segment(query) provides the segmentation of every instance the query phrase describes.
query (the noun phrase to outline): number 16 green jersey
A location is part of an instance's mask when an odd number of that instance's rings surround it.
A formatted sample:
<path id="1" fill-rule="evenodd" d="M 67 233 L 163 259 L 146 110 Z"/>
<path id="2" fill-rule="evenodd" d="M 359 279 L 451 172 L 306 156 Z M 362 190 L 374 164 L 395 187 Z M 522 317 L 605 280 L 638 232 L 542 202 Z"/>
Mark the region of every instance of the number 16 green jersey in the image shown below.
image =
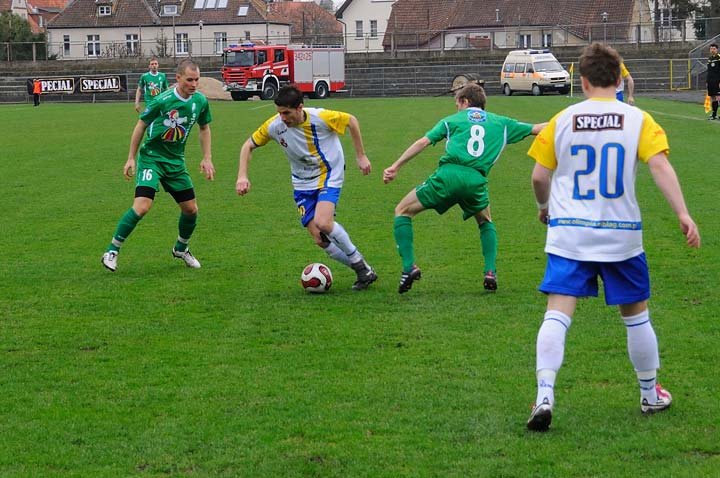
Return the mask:
<path id="1" fill-rule="evenodd" d="M 425 135 L 433 145 L 446 138 L 445 154 L 440 158 L 439 165 L 456 164 L 468 167 L 476 170 L 486 177 L 507 144 L 519 142 L 532 133 L 532 125 L 506 117 L 487 112 L 480 108 L 470 107 L 445 118 L 440 121 Z"/>

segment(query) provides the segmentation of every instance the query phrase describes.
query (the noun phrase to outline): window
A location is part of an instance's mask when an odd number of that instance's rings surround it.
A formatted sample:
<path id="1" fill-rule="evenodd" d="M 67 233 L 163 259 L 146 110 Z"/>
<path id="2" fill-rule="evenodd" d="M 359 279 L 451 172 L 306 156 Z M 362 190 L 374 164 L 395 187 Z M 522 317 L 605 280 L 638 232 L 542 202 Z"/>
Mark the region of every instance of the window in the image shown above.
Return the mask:
<path id="1" fill-rule="evenodd" d="M 245 37 L 244 35 L 245 40 L 251 40 L 251 35 L 250 31 L 245 31 L 244 33 Z"/>
<path id="2" fill-rule="evenodd" d="M 266 62 L 267 60 L 267 52 L 263 50 L 257 52 L 257 64 L 261 64 Z"/>
<path id="3" fill-rule="evenodd" d="M 217 4 L 217 8 L 226 8 L 228 3 L 227 0 L 218 0 Z"/>
<path id="4" fill-rule="evenodd" d="M 510 73 L 514 72 L 515 64 L 511 63 L 506 63 L 503 69 L 503 72 L 506 73 Z"/>
<path id="5" fill-rule="evenodd" d="M 125 37 L 127 54 L 130 56 L 134 56 L 138 55 L 139 51 L 139 34 L 126 34 Z"/>
<path id="6" fill-rule="evenodd" d="M 274 50 L 274 62 L 280 62 L 284 61 L 284 50 Z"/>
<path id="7" fill-rule="evenodd" d="M 362 38 L 363 36 L 363 21 L 361 20 L 359 20 L 355 22 L 356 24 L 356 32 L 355 37 L 358 38 Z"/>
<path id="8" fill-rule="evenodd" d="M 44 26 L 44 18 L 42 15 L 38 17 L 38 26 L 41 28 L 45 27 Z"/>
<path id="9" fill-rule="evenodd" d="M 248 6 L 240 6 L 238 12 L 238 16 L 246 16 L 248 12 Z"/>
<path id="10" fill-rule="evenodd" d="M 70 56 L 71 48 L 70 39 L 70 35 L 63 35 L 63 55 L 66 56 Z"/>
<path id="11" fill-rule="evenodd" d="M 175 48 L 176 54 L 188 54 L 189 37 L 189 33 L 177 33 L 175 41 Z"/>
<path id="12" fill-rule="evenodd" d="M 107 5 L 101 5 L 99 6 L 98 7 L 98 16 L 110 16 L 111 14 L 111 6 Z"/>
<path id="13" fill-rule="evenodd" d="M 525 71 L 525 64 L 523 63 L 517 63 L 515 66 L 515 73 L 524 73 Z"/>
<path id="14" fill-rule="evenodd" d="M 223 53 L 223 48 L 227 47 L 227 32 L 214 32 L 215 46 L 215 53 Z"/>
<path id="15" fill-rule="evenodd" d="M 86 44 L 87 48 L 87 55 L 96 57 L 100 55 L 100 35 L 87 35 L 87 40 Z"/>
<path id="16" fill-rule="evenodd" d="M 518 47 L 521 48 L 530 48 L 531 44 L 531 35 L 529 34 L 520 34 L 519 37 L 519 43 Z"/>
<path id="17" fill-rule="evenodd" d="M 370 20 L 370 36 L 373 37 L 377 37 L 378 35 L 377 24 L 377 20 Z"/>
<path id="18" fill-rule="evenodd" d="M 548 48 L 552 47 L 552 33 L 544 33 L 543 36 L 543 47 Z"/>
<path id="19" fill-rule="evenodd" d="M 163 5 L 163 16 L 176 16 L 178 13 L 178 6 L 176 5 Z"/>
<path id="20" fill-rule="evenodd" d="M 663 26 L 671 26 L 672 18 L 672 14 L 670 10 L 666 8 L 661 8 L 659 14 L 660 12 L 660 25 Z"/>

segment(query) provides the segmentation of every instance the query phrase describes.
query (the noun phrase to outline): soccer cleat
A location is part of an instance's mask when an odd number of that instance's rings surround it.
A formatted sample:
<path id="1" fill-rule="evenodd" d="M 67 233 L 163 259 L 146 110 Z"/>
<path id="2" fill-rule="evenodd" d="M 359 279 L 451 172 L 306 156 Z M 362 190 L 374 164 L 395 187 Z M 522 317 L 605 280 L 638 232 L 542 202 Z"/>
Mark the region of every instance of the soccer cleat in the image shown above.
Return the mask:
<path id="1" fill-rule="evenodd" d="M 662 411 L 670 407 L 672 402 L 672 395 L 659 384 L 656 384 L 655 388 L 657 399 L 654 403 L 649 403 L 646 398 L 641 400 L 641 412 L 644 414 L 651 414 Z"/>
<path id="2" fill-rule="evenodd" d="M 117 259 L 118 253 L 115 251 L 108 251 L 103 254 L 101 261 L 104 267 L 113 272 L 115 272 L 117 268 Z"/>
<path id="3" fill-rule="evenodd" d="M 173 248 L 172 253 L 173 257 L 181 259 L 185 262 L 186 266 L 192 268 L 197 269 L 201 267 L 200 263 L 191 253 L 188 248 L 184 251 L 178 251 Z"/>
<path id="4" fill-rule="evenodd" d="M 378 277 L 376 273 L 372 267 L 363 260 L 360 262 L 356 263 L 350 266 L 356 271 L 357 278 L 352 287 L 353 290 L 364 290 L 368 288 L 370 284 L 376 281 Z"/>
<path id="5" fill-rule="evenodd" d="M 403 272 L 402 271 L 400 281 L 398 293 L 402 294 L 410 290 L 414 281 L 421 279 L 421 270 L 414 264 L 412 270 L 409 272 Z"/>
<path id="6" fill-rule="evenodd" d="M 534 431 L 543 432 L 548 430 L 552 420 L 552 407 L 546 397 L 541 404 L 535 406 L 527 422 L 527 428 Z"/>
<path id="7" fill-rule="evenodd" d="M 714 116 L 711 116 L 707 118 L 708 120 L 713 121 L 717 120 L 717 117 L 713 115 Z"/>
<path id="8" fill-rule="evenodd" d="M 489 271 L 485 273 L 483 285 L 485 290 L 492 291 L 497 290 L 497 282 L 496 273 L 493 271 Z"/>

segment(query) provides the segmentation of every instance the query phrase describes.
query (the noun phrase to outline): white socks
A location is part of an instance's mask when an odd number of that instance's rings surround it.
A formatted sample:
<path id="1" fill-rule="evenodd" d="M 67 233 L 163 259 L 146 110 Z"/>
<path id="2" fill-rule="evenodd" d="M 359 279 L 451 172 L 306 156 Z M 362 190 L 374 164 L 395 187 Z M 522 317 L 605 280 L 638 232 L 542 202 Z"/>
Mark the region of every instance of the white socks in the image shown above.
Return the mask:
<path id="1" fill-rule="evenodd" d="M 339 223 L 335 222 L 332 231 L 327 236 L 333 244 L 334 243 L 346 256 L 351 264 L 356 263 L 363 259 L 363 257 L 352 242 L 344 228 Z"/>
<path id="2" fill-rule="evenodd" d="M 571 324 L 571 318 L 560 311 L 549 310 L 545 313 L 544 320 L 538 333 L 536 349 L 536 353 L 538 392 L 536 400 L 537 405 L 541 404 L 546 397 L 551 406 L 554 402 L 554 385 L 557 372 L 562 364 L 564 356 L 564 349 L 566 332 Z"/>
<path id="3" fill-rule="evenodd" d="M 331 241 L 328 246 L 324 249 L 327 254 L 333 259 L 349 267 L 352 265 L 347 255 L 337 246 Z"/>
<path id="4" fill-rule="evenodd" d="M 649 311 L 645 309 L 642 313 L 628 317 L 623 317 L 627 332 L 627 346 L 630 359 L 637 374 L 642 399 L 647 399 L 650 404 L 658 400 L 655 389 L 656 381 L 656 370 L 660 367 L 657 339 L 649 317 Z"/>

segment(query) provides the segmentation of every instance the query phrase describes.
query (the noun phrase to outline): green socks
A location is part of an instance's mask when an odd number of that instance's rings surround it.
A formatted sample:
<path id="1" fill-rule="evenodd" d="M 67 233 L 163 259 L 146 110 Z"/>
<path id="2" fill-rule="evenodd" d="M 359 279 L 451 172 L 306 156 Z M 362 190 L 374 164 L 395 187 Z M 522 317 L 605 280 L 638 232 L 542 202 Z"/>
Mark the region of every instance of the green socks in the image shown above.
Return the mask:
<path id="1" fill-rule="evenodd" d="M 396 216 L 394 219 L 394 235 L 399 253 L 401 257 L 403 272 L 411 272 L 415 262 L 414 253 L 412 219 L 406 216 Z"/>
<path id="2" fill-rule="evenodd" d="M 179 219 L 178 227 L 179 235 L 174 249 L 181 252 L 187 250 L 187 244 L 196 226 L 197 219 L 197 215 L 186 215 L 181 213 Z"/>
<path id="3" fill-rule="evenodd" d="M 484 255 L 485 267 L 484 272 L 492 271 L 496 272 L 497 246 L 497 232 L 494 223 L 490 222 L 483 222 L 479 227 L 480 231 L 480 235 L 483 257 Z"/>
<path id="4" fill-rule="evenodd" d="M 131 206 L 121 218 L 117 226 L 115 233 L 111 242 L 106 251 L 118 251 L 126 239 L 133 231 L 142 217 L 137 214 Z"/>

